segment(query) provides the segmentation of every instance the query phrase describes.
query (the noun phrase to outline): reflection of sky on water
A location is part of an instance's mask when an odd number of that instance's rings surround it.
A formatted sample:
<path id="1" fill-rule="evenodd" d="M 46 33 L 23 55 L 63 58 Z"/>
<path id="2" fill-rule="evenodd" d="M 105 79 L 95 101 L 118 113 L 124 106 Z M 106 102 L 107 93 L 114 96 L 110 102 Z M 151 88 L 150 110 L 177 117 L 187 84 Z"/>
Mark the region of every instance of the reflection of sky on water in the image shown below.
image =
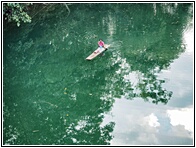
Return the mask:
<path id="1" fill-rule="evenodd" d="M 120 99 L 116 99 L 113 107 L 110 113 L 105 116 L 104 120 L 104 124 L 114 120 L 115 126 L 113 134 L 115 136 L 111 142 L 112 145 L 192 145 L 193 143 L 194 116 L 193 109 L 193 54 L 194 46 L 193 29 L 189 26 L 184 30 L 183 37 L 183 41 L 182 46 L 185 45 L 185 52 L 179 55 L 178 59 L 175 59 L 170 65 L 169 69 L 160 71 L 162 72 L 158 74 L 159 78 L 167 80 L 163 87 L 172 91 L 173 95 L 170 101 L 165 105 L 160 104 L 156 105 L 151 103 L 145 102 L 140 98 L 134 98 L 134 100 L 127 100 L 125 96 Z M 136 72 L 132 72 L 128 75 L 124 76 L 124 80 L 130 80 L 133 85 L 137 85 L 137 78 L 140 74 Z M 130 69 L 130 65 L 127 66 L 126 59 L 119 59 L 119 54 L 117 59 L 122 61 L 121 69 L 120 69 L 115 73 L 119 74 L 124 69 Z"/>
<path id="2" fill-rule="evenodd" d="M 175 109 L 171 107 L 165 106 L 157 106 L 153 104 L 146 103 L 141 99 L 136 99 L 132 101 L 127 100 L 124 98 L 120 99 L 117 99 L 112 110 L 112 116 L 106 115 L 107 120 L 112 120 L 116 123 L 114 131 L 114 137 L 111 143 L 113 145 L 171 145 L 192 144 L 192 133 L 188 124 L 194 121 L 189 120 L 194 118 L 188 118 L 191 116 L 190 111 L 192 110 L 180 109 Z M 190 115 L 183 119 L 182 115 L 185 115 L 189 114 Z M 184 122 L 185 119 L 188 122 Z"/>
<path id="3" fill-rule="evenodd" d="M 173 92 L 172 98 L 166 105 L 160 104 L 156 105 L 152 103 L 146 102 L 141 98 L 138 97 L 128 101 L 126 91 L 121 98 L 114 98 L 115 101 L 110 112 L 105 115 L 103 126 L 112 121 L 116 122 L 112 134 L 114 137 L 111 142 L 112 145 L 173 145 L 171 144 L 178 145 L 192 145 L 193 127 L 194 120 L 193 115 L 193 77 L 192 73 L 193 61 L 193 31 L 190 26 L 184 29 L 183 40 L 182 47 L 184 44 L 187 50 L 183 53 L 175 60 L 171 63 L 169 69 L 163 70 L 158 75 L 159 80 L 166 80 L 166 83 L 163 83 L 163 87 Z M 117 77 L 105 77 L 111 80 L 114 84 L 108 83 L 106 87 L 111 88 L 106 90 L 113 90 L 115 83 L 122 76 L 123 80 L 131 83 L 132 88 L 134 88 L 133 93 L 140 94 L 141 89 L 137 89 L 138 84 L 143 77 L 142 73 L 138 71 L 132 71 L 132 65 L 129 64 L 126 59 L 120 51 L 114 50 L 123 45 L 123 41 L 118 41 L 115 37 L 117 29 L 117 19 L 114 18 L 112 14 L 107 17 L 102 22 L 108 25 L 108 31 L 107 33 L 109 37 L 108 42 L 112 44 L 115 48 L 111 48 L 108 52 L 113 55 L 113 60 L 112 58 L 113 65 L 116 64 L 121 67 L 116 71 Z M 88 134 L 84 129 L 89 126 L 88 118 L 81 119 L 78 116 L 78 121 L 74 124 L 70 124 L 67 118 L 68 114 L 65 114 L 61 118 L 63 125 L 62 127 L 67 127 L 62 131 L 66 134 L 59 140 L 60 142 L 65 138 L 74 135 L 77 131 L 80 135 L 84 130 L 84 136 L 93 132 L 91 129 Z M 13 142 L 15 143 L 20 137 L 20 130 L 11 125 L 7 128 L 11 137 L 6 141 L 8 145 Z M 75 102 L 79 100 L 78 98 L 77 89 L 76 92 L 70 95 L 71 99 Z M 107 99 L 113 97 L 112 92 L 110 93 L 105 93 L 100 99 Z M 54 39 L 47 42 L 54 47 L 55 52 L 58 51 Z M 72 35 L 66 32 L 61 39 L 64 43 L 64 39 L 67 39 Z M 165 13 L 174 13 L 173 6 L 168 9 L 164 9 Z M 80 142 L 74 136 L 69 138 L 75 143 Z M 72 41 L 68 41 L 68 45 L 73 45 Z M 156 5 L 154 5 L 155 13 L 156 16 Z M 44 120 L 51 119 L 47 116 Z M 89 93 L 89 96 L 93 96 L 94 94 Z M 55 76 L 55 81 L 59 78 Z M 36 135 L 38 130 L 34 130 Z M 139 53 L 145 52 L 145 49 Z M 40 106 L 37 107 L 42 111 Z M 67 97 L 67 93 L 63 92 Z M 63 110 L 60 114 L 64 114 Z M 98 117 L 96 113 L 94 117 Z M 104 27 L 102 31 L 105 31 Z M 69 101 L 67 107 L 69 107 Z M 50 103 L 45 105 L 51 105 Z M 79 81 L 78 78 L 76 83 Z M 49 138 L 46 137 L 42 139 Z M 76 119 L 70 116 L 71 118 Z M 71 127 L 74 125 L 74 128 Z M 93 128 L 93 126 L 89 128 Z M 52 131 L 53 127 L 51 127 Z"/>

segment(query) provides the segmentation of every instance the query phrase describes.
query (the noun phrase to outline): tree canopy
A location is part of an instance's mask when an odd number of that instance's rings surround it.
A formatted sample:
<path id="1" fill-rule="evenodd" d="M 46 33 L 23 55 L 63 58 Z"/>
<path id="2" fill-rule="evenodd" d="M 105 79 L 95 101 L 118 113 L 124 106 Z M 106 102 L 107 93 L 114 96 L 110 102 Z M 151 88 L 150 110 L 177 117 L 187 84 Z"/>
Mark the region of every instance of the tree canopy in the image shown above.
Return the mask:
<path id="1" fill-rule="evenodd" d="M 31 22 L 31 18 L 28 14 L 27 11 L 29 6 L 33 4 L 30 3 L 4 3 L 3 6 L 3 12 L 4 20 L 8 22 L 15 22 L 19 28 L 21 22 L 27 23 L 25 22 Z"/>

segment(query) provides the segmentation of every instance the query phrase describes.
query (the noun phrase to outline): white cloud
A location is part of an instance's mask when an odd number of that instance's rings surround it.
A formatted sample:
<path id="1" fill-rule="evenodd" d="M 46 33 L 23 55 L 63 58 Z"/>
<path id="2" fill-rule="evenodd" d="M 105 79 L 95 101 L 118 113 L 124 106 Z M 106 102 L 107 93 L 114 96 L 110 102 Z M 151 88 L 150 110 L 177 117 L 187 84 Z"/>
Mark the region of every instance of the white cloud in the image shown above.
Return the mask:
<path id="1" fill-rule="evenodd" d="M 194 32 L 192 24 L 193 20 L 191 19 L 190 19 L 183 33 L 183 44 L 185 44 L 186 48 L 186 52 L 187 54 L 191 54 L 192 55 L 194 51 L 194 43 L 193 45 L 194 41 Z"/>
<path id="2" fill-rule="evenodd" d="M 160 126 L 160 123 L 158 122 L 158 118 L 152 113 L 148 116 L 144 118 L 148 121 L 148 124 L 152 127 L 156 127 Z"/>
<path id="3" fill-rule="evenodd" d="M 170 122 L 173 126 L 182 125 L 184 126 L 184 128 L 192 133 L 193 133 L 194 127 L 194 115 L 193 108 L 191 107 L 187 108 L 186 108 L 171 110 L 167 110 L 167 113 L 170 119 Z"/>

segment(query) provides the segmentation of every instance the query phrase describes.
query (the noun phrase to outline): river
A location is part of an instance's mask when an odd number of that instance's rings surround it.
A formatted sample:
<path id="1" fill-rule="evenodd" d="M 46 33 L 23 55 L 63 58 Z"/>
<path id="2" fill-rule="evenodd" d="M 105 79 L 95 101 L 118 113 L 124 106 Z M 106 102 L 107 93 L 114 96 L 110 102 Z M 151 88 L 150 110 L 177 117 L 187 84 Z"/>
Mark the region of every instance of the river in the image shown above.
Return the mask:
<path id="1" fill-rule="evenodd" d="M 193 145 L 194 126 L 193 95 L 193 66 L 194 56 L 193 5 L 189 3 L 143 3 L 76 3 L 68 5 L 69 9 L 64 4 L 52 3 L 34 15 L 31 23 L 19 26 L 4 26 L 3 37 L 3 145 L 10 145 L 179 145 Z M 99 38 L 112 46 L 103 54 L 90 61 L 85 60 L 97 47 Z"/>

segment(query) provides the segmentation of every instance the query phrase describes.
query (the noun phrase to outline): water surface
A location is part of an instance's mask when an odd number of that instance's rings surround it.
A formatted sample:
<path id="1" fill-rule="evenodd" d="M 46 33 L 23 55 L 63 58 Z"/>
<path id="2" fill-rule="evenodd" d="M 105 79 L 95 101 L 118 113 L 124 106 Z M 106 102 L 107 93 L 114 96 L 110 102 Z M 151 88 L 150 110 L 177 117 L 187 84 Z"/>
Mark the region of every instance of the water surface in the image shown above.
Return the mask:
<path id="1" fill-rule="evenodd" d="M 192 10 L 193 4 L 152 4 L 116 4 L 69 4 L 70 14 L 64 4 L 51 4 L 33 17 L 31 24 L 24 24 L 20 27 L 4 27 L 3 42 L 3 144 L 14 145 L 135 145 L 193 145 L 193 57 L 194 43 Z M 100 37 L 111 46 L 104 54 L 91 61 L 84 60 L 97 48 L 97 42 Z"/>

